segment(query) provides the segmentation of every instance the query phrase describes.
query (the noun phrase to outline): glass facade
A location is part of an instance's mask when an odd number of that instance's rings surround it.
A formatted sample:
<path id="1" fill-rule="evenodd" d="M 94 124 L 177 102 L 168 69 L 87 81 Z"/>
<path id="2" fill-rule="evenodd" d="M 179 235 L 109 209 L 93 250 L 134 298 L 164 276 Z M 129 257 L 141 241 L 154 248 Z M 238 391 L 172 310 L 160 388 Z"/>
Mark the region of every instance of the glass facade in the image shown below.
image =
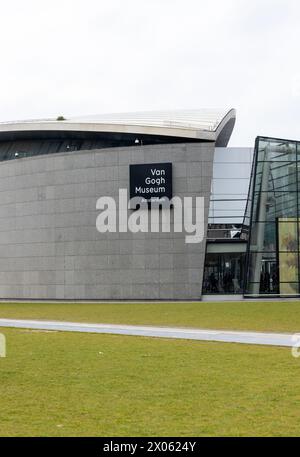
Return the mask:
<path id="1" fill-rule="evenodd" d="M 207 253 L 206 256 L 204 273 L 203 284 L 203 294 L 241 294 L 243 291 L 243 280 L 244 274 L 245 254 L 237 253 Z"/>
<path id="2" fill-rule="evenodd" d="M 207 239 L 210 244 L 214 246 L 214 252 L 207 251 L 205 261 L 202 294 L 234 294 L 241 295 L 244 289 L 245 263 L 245 255 L 244 251 L 245 243 L 242 239 L 246 206 L 248 199 L 248 191 L 251 174 L 254 150 L 253 148 L 225 148 L 217 147 L 214 154 L 213 175 L 210 202 Z"/>
<path id="3" fill-rule="evenodd" d="M 209 224 L 212 229 L 216 230 L 220 230 L 220 238 L 227 237 L 222 234 L 222 228 L 230 229 L 238 226 L 240 227 L 243 223 L 246 205 L 248 197 L 248 191 L 252 165 L 253 155 L 253 148 L 222 148 L 216 147 L 214 156 L 213 173 L 209 215 Z"/>
<path id="4" fill-rule="evenodd" d="M 247 267 L 244 294 L 250 296 L 266 295 L 289 296 L 299 296 L 299 265 L 300 259 L 299 230 L 300 210 L 299 205 L 300 161 L 300 143 L 290 141 L 259 137 L 256 141 L 254 156 L 254 163 L 251 180 L 249 200 L 250 204 L 249 231 L 249 237 L 247 257 Z"/>

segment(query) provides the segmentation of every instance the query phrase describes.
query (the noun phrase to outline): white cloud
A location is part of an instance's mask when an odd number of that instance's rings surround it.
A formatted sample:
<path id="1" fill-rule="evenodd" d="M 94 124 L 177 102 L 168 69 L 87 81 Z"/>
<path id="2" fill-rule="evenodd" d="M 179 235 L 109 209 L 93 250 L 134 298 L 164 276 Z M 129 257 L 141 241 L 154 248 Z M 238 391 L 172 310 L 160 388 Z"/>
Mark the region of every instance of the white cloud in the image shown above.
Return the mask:
<path id="1" fill-rule="evenodd" d="M 110 112 L 176 108 L 235 107 L 238 113 L 238 121 L 231 141 L 231 145 L 252 145 L 257 134 L 296 138 L 300 139 L 300 98 L 297 83 L 300 79 L 300 64 L 297 53 L 300 40 L 299 23 L 300 3 L 296 0 L 216 0 L 208 2 L 201 0 L 44 0 L 11 0 L 1 5 L 1 26 L 0 31 L 1 49 L 0 120 L 54 116 L 59 114 L 76 115 Z"/>

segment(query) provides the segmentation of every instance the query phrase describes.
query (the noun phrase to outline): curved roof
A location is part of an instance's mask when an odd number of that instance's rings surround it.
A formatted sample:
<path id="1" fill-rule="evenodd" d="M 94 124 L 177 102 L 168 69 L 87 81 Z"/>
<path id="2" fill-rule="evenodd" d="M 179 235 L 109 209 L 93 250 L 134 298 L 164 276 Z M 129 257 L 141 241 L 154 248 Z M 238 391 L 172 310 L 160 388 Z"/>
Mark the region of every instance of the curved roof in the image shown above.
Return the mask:
<path id="1" fill-rule="evenodd" d="M 21 132 L 36 132 L 40 131 L 47 132 L 63 131 L 65 132 L 124 133 L 147 135 L 153 135 L 179 137 L 198 140 L 211 141 L 215 141 L 218 146 L 227 146 L 229 140 L 235 124 L 236 113 L 234 109 L 226 110 L 216 110 L 203 109 L 199 110 L 189 110 L 144 112 L 97 115 L 60 120 L 50 119 L 19 121 L 0 123 L 0 140 L 9 134 L 12 139 L 14 133 L 20 135 Z"/>

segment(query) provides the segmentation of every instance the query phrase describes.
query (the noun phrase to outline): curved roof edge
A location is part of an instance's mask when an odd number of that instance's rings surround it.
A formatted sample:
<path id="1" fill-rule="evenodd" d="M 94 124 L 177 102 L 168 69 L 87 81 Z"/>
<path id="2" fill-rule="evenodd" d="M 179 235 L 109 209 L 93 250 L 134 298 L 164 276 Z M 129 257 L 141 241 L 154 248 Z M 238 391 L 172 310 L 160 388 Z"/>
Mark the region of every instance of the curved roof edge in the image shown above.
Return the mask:
<path id="1" fill-rule="evenodd" d="M 66 120 L 60 120 L 50 119 L 19 121 L 0 123 L 0 140 L 9 134 L 11 139 L 15 134 L 19 136 L 23 132 L 29 133 L 32 132 L 71 132 L 116 133 L 148 135 L 154 135 L 173 137 L 179 137 L 191 139 L 216 142 L 216 146 L 226 147 L 230 138 L 235 124 L 236 112 L 234 109 L 227 110 L 189 110 L 167 111 L 132 113 L 113 114 L 75 118 L 70 118 Z"/>

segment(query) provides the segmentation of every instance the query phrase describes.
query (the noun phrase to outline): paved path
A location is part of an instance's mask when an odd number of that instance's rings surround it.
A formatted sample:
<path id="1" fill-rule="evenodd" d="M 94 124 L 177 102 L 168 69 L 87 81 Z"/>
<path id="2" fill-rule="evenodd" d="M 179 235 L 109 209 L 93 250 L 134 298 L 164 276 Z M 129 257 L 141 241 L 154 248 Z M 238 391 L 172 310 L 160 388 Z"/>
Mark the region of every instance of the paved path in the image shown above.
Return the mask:
<path id="1" fill-rule="evenodd" d="M 33 329 L 93 333 L 114 334 L 168 338 L 206 341 L 225 342 L 251 344 L 259 345 L 282 346 L 290 347 L 294 345 L 292 338 L 293 334 L 266 333 L 237 331 L 207 330 L 184 328 L 144 326 L 115 325 L 107 324 L 97 324 L 79 323 L 56 321 L 22 320 L 10 319 L 0 319 L 0 327 L 7 327 Z"/>

